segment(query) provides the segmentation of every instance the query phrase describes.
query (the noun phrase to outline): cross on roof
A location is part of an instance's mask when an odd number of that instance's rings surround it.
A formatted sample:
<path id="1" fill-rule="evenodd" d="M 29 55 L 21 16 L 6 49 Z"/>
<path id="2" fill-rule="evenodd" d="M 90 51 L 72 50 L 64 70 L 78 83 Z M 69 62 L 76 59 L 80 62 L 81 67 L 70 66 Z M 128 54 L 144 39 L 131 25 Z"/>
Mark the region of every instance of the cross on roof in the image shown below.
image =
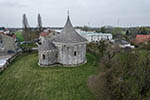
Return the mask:
<path id="1" fill-rule="evenodd" d="M 67 12 L 67 13 L 69 17 L 69 9 Z"/>

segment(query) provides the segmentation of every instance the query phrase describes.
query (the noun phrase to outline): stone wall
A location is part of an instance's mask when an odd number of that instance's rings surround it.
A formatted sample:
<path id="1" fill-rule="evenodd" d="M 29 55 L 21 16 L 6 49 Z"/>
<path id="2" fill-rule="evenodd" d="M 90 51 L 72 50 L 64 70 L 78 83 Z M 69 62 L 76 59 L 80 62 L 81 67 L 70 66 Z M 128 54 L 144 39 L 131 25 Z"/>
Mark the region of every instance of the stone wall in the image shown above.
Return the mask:
<path id="1" fill-rule="evenodd" d="M 52 65 L 56 63 L 57 63 L 57 50 L 52 50 L 48 51 L 43 51 L 39 52 L 38 56 L 39 54 L 39 65 L 43 65 L 47 66 L 48 65 Z"/>
<path id="2" fill-rule="evenodd" d="M 81 64 L 86 62 L 86 44 L 71 44 L 67 45 L 61 44 L 54 44 L 57 46 L 58 50 L 58 63 L 65 65 L 69 65 L 67 66 L 72 65 L 76 65 Z"/>

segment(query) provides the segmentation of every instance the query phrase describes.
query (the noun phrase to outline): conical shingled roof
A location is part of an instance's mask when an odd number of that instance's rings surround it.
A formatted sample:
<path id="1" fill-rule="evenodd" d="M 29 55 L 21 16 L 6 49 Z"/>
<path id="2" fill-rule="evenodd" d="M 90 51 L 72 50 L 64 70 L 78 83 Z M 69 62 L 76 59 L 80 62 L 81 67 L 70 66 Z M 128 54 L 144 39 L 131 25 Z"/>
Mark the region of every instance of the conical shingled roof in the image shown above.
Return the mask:
<path id="1" fill-rule="evenodd" d="M 49 40 L 45 40 L 41 46 L 39 46 L 39 51 L 44 51 L 51 50 L 55 50 L 56 48 L 56 46 Z"/>
<path id="2" fill-rule="evenodd" d="M 76 43 L 87 42 L 87 40 L 83 37 L 78 34 L 73 27 L 70 20 L 69 16 L 68 15 L 67 21 L 64 27 L 64 28 L 60 33 L 60 35 L 56 36 L 53 41 L 55 42 L 66 43 Z"/>

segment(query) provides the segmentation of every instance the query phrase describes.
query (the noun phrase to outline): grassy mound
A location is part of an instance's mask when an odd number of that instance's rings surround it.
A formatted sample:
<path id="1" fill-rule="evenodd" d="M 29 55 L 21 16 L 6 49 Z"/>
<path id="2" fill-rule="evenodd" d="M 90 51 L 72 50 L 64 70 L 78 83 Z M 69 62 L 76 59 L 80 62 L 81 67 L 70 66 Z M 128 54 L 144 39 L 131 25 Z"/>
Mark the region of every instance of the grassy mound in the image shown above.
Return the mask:
<path id="1" fill-rule="evenodd" d="M 96 65 L 96 58 L 95 56 L 91 54 L 87 54 L 88 59 L 88 63 L 74 68 L 55 67 L 53 68 L 42 68 L 37 65 L 38 59 L 38 55 L 36 54 L 25 54 L 24 56 L 20 56 L 16 58 L 14 62 L 9 66 L 9 68 L 2 73 L 0 75 L 0 100 L 94 100 L 94 98 L 93 94 L 89 91 L 87 86 L 87 82 L 89 75 L 95 74 L 97 68 Z"/>

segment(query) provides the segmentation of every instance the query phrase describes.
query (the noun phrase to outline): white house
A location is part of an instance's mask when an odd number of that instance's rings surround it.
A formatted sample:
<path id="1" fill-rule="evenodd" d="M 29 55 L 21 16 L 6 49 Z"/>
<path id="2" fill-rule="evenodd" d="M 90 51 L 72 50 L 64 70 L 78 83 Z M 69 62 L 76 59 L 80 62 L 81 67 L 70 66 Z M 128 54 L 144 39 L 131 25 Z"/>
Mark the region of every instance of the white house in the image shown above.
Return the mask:
<path id="1" fill-rule="evenodd" d="M 80 35 L 87 39 L 89 42 L 99 42 L 101 40 L 107 40 L 111 41 L 113 37 L 111 33 L 102 33 L 88 32 L 80 31 Z"/>

